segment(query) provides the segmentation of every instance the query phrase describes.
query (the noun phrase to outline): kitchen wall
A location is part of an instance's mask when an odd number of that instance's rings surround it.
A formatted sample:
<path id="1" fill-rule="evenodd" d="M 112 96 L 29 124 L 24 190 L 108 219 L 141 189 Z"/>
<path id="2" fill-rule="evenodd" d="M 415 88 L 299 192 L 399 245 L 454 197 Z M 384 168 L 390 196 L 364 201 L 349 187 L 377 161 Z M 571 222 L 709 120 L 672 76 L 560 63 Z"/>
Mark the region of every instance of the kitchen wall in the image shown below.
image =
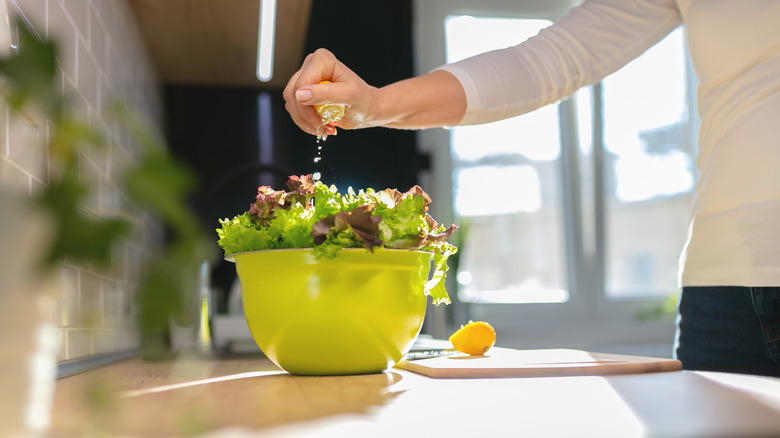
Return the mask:
<path id="1" fill-rule="evenodd" d="M 81 177 L 93 186 L 95 195 L 82 207 L 94 216 L 119 213 L 136 223 L 138 232 L 118 245 L 113 252 L 115 267 L 108 272 L 99 272 L 91 267 L 63 263 L 58 276 L 62 286 L 56 310 L 52 316 L 59 333 L 60 361 L 131 350 L 140 344 L 134 328 L 134 306 L 133 287 L 138 279 L 144 255 L 159 242 L 161 233 L 157 224 L 127 204 L 117 182 L 124 165 L 133 161 L 138 152 L 131 138 L 109 121 L 106 115 L 106 103 L 119 97 L 151 124 L 151 128 L 161 132 L 161 102 L 154 71 L 130 9 L 124 0 L 6 0 L 10 14 L 20 13 L 40 36 L 57 40 L 60 49 L 59 78 L 62 90 L 73 102 L 75 108 L 106 136 L 109 146 L 105 152 L 82 154 L 80 164 Z M 10 114 L 5 104 L 0 103 L 0 184 L 32 194 L 46 185 L 51 170 L 48 152 L 44 144 L 48 128 L 46 123 Z M 0 23 L 0 32 L 8 32 L 7 23 Z"/>

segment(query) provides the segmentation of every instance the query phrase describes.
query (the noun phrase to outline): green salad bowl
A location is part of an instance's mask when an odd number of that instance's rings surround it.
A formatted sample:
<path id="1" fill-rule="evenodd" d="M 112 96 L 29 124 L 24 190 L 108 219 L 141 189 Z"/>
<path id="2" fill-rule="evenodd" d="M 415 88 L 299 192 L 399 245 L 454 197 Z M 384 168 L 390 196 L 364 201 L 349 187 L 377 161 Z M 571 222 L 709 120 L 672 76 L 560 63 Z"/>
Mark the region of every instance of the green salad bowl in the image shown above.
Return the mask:
<path id="1" fill-rule="evenodd" d="M 421 329 L 426 311 L 426 297 L 423 291 L 431 266 L 431 253 L 405 250 L 375 249 L 373 253 L 361 249 L 341 249 L 335 258 L 315 258 L 311 249 L 292 249 L 249 252 L 230 255 L 227 259 L 235 262 L 241 286 L 244 311 L 249 329 L 262 352 L 279 367 L 293 374 L 304 375 L 339 375 L 377 373 L 389 369 L 408 352 Z"/>

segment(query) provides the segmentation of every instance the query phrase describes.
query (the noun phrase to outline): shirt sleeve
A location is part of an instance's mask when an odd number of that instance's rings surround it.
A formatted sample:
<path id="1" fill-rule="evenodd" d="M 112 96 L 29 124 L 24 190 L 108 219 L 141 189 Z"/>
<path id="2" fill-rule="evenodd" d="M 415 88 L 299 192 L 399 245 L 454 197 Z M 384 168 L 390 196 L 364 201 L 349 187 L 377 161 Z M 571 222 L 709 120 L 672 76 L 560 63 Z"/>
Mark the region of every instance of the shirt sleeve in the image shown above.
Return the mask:
<path id="1" fill-rule="evenodd" d="M 516 46 L 489 52 L 437 68 L 451 72 L 461 83 L 467 96 L 467 110 L 459 125 L 481 124 L 519 115 L 558 101 L 573 94 L 578 88 L 597 82 L 629 62 L 674 30 L 682 21 L 675 0 L 586 0 L 553 25 L 540 31 L 538 35 Z"/>

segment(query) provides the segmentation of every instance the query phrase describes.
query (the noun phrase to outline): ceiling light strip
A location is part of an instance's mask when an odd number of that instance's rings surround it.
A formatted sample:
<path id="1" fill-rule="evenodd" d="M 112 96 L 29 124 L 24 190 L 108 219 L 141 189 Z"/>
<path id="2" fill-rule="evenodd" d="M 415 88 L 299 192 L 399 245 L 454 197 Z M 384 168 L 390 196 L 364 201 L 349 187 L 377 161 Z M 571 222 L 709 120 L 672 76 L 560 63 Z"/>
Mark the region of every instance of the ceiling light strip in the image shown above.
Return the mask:
<path id="1" fill-rule="evenodd" d="M 261 0 L 260 21 L 258 36 L 258 49 L 257 76 L 260 81 L 267 82 L 272 78 L 273 72 L 273 58 L 275 30 L 276 0 Z"/>

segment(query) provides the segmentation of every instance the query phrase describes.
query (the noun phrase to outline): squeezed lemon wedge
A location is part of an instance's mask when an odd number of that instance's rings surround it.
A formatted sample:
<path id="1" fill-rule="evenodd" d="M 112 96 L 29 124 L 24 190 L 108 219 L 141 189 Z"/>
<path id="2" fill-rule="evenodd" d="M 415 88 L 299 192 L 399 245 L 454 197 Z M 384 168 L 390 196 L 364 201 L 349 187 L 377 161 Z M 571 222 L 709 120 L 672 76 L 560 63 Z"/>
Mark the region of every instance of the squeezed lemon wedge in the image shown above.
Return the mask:
<path id="1" fill-rule="evenodd" d="M 325 125 L 336 122 L 344 117 L 346 108 L 345 105 L 331 104 L 318 104 L 313 106 L 322 119 L 322 124 Z M 332 83 L 329 81 L 325 80 L 318 83 L 323 84 Z"/>
<path id="2" fill-rule="evenodd" d="M 480 321 L 469 321 L 469 323 L 463 326 L 448 338 L 457 351 L 471 355 L 483 355 L 495 344 L 496 338 L 496 333 L 494 328 L 486 322 Z"/>

